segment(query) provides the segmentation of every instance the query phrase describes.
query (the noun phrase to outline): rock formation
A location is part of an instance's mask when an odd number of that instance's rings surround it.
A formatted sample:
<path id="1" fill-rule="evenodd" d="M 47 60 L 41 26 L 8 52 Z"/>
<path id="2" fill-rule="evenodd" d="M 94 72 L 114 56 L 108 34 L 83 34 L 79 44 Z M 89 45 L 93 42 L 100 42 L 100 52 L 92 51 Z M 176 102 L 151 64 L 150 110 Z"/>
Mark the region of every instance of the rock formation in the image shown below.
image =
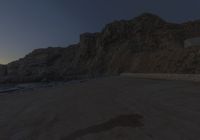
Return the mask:
<path id="1" fill-rule="evenodd" d="M 6 65 L 0 65 L 0 77 L 5 76 L 7 73 L 7 69 Z"/>
<path id="2" fill-rule="evenodd" d="M 101 32 L 97 33 L 85 33 L 80 36 L 80 43 L 64 48 L 59 47 L 57 48 L 53 48 L 39 49 L 35 50 L 23 58 L 5 65 L 0 65 L 0 82 L 28 82 L 52 80 L 62 80 L 76 78 L 83 76 L 97 76 L 103 74 L 118 74 L 124 72 L 134 72 L 157 73 L 200 73 L 200 48 L 184 48 L 184 40 L 200 36 L 200 21 L 193 21 L 181 24 L 176 24 L 167 22 L 155 15 L 146 13 L 130 20 L 125 20 L 115 21 L 105 26 Z"/>

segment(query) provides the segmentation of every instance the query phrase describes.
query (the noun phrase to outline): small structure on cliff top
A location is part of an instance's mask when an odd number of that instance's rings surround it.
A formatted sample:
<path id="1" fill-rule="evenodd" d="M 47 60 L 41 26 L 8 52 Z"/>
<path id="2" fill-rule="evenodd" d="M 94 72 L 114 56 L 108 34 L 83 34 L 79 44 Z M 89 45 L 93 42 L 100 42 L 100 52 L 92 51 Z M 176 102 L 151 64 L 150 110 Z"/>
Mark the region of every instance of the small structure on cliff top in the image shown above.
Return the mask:
<path id="1" fill-rule="evenodd" d="M 191 38 L 184 41 L 184 46 L 185 48 L 194 47 L 200 47 L 200 37 L 195 37 L 197 38 Z"/>

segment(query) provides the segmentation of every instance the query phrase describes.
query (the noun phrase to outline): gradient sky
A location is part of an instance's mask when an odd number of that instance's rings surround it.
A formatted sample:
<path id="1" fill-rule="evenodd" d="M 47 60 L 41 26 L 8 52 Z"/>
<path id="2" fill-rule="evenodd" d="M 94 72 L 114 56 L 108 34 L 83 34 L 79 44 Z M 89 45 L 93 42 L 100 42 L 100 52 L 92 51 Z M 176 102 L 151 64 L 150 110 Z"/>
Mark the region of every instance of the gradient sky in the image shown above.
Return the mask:
<path id="1" fill-rule="evenodd" d="M 4 64 L 22 57 L 33 50 L 33 49 L 51 46 L 66 46 L 74 43 L 79 40 L 79 34 L 85 32 L 94 32 L 99 31 L 103 28 L 105 24 L 117 19 L 130 19 L 144 12 L 150 12 L 156 14 L 169 21 L 176 22 L 181 22 L 196 19 L 200 19 L 200 0 L 0 0 L 0 63 Z"/>

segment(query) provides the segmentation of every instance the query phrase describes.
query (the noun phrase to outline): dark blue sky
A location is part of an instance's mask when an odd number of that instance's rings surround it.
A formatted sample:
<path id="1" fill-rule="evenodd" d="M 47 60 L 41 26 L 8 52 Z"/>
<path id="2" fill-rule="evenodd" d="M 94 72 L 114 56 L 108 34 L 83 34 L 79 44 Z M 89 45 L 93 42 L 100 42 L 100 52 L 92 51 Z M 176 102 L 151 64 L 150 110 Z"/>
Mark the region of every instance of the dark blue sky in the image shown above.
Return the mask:
<path id="1" fill-rule="evenodd" d="M 79 39 L 79 34 L 85 32 L 91 32 L 100 31 L 105 24 L 117 19 L 130 19 L 144 12 L 150 12 L 159 15 L 166 20 L 174 22 L 181 22 L 196 19 L 200 19 L 200 0 L 0 0 L 0 63 L 6 63 L 24 56 L 35 48 L 39 48 L 51 46 L 65 46 L 77 42 Z"/>

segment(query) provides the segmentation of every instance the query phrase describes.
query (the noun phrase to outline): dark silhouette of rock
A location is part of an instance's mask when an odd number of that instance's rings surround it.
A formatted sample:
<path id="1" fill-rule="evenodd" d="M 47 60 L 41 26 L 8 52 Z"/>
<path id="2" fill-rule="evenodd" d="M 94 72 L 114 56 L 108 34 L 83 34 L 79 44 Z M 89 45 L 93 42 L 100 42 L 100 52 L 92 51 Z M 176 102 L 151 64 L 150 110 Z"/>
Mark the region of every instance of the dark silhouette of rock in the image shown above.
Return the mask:
<path id="1" fill-rule="evenodd" d="M 0 66 L 0 82 L 30 82 L 37 81 L 60 80 L 67 80 L 91 76 L 98 76 L 104 74 L 118 74 L 122 72 L 135 72 L 158 73 L 200 73 L 200 52 L 199 48 L 184 48 L 184 40 L 200 36 L 200 21 L 192 21 L 181 24 L 176 24 L 167 22 L 155 15 L 146 13 L 130 20 L 125 20 L 115 21 L 105 26 L 101 32 L 97 33 L 85 33 L 80 35 L 80 43 L 64 48 L 59 47 L 55 48 L 49 47 L 51 48 L 39 49 L 35 50 L 23 58 L 9 64 Z"/>
<path id="2" fill-rule="evenodd" d="M 6 65 L 0 65 L 0 76 L 5 76 L 7 74 L 7 70 Z"/>

